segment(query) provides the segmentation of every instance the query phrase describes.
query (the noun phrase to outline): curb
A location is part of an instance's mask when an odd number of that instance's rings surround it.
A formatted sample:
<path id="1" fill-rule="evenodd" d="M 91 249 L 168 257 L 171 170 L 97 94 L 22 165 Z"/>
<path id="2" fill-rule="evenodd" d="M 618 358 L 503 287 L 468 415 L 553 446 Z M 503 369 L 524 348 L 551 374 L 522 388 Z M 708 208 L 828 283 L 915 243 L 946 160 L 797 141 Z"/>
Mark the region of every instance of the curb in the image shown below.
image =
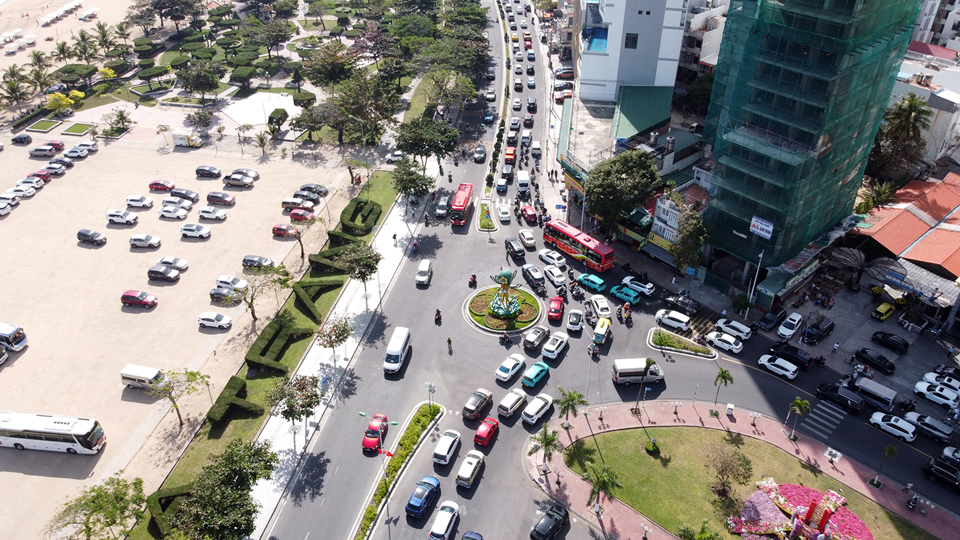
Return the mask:
<path id="1" fill-rule="evenodd" d="M 658 330 L 672 334 L 682 339 L 689 341 L 688 339 L 662 328 L 656 327 L 652 327 L 648 332 L 646 343 L 651 349 L 662 351 L 669 351 L 676 354 L 696 358 L 714 361 L 720 358 L 719 352 L 709 347 L 703 346 L 714 351 L 711 356 L 703 355 L 695 352 L 663 346 L 655 345 L 653 342 L 653 333 Z"/>

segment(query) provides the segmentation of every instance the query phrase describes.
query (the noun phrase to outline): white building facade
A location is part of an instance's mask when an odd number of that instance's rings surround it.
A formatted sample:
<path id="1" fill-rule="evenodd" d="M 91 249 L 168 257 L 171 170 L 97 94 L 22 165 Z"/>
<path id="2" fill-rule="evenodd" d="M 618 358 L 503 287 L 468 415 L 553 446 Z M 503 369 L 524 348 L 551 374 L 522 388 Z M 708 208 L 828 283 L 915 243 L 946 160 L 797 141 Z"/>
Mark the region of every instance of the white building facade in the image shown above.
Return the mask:
<path id="1" fill-rule="evenodd" d="M 689 0 L 685 17 L 685 27 L 681 50 L 680 67 L 694 72 L 697 76 L 713 72 L 717 62 L 729 4 L 729 0 Z"/>
<path id="2" fill-rule="evenodd" d="M 940 8 L 941 0 L 923 0 L 918 18 L 915 24 L 912 36 L 912 41 L 920 41 L 926 43 L 932 43 L 935 29 L 934 27 Z"/>

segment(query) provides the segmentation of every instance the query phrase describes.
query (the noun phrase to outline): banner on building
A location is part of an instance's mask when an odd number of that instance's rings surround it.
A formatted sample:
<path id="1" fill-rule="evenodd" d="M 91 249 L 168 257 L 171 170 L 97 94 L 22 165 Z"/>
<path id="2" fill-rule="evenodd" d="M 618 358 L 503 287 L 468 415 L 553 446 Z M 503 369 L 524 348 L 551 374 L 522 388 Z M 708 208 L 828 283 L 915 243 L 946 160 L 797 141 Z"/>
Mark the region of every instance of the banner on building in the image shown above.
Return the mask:
<path id="1" fill-rule="evenodd" d="M 773 233 L 774 224 L 757 216 L 753 216 L 750 227 L 751 232 L 765 239 L 770 240 Z"/>

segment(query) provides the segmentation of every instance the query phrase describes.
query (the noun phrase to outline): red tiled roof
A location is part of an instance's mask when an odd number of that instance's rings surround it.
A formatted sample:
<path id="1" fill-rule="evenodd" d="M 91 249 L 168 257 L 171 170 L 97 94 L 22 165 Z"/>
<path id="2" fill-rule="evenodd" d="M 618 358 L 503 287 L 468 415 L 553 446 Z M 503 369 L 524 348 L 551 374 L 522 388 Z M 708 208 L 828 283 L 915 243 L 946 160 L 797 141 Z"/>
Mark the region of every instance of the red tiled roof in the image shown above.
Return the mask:
<path id="1" fill-rule="evenodd" d="M 857 228 L 857 232 L 873 238 L 897 256 L 930 229 L 928 225 L 906 210 L 893 208 L 879 208 L 870 211 L 870 218 L 864 221 L 875 224 L 867 229 Z"/>
<path id="2" fill-rule="evenodd" d="M 895 203 L 900 204 L 908 204 L 922 197 L 926 191 L 936 184 L 935 183 L 916 180 L 910 182 L 896 192 L 896 199 Z"/>
<path id="3" fill-rule="evenodd" d="M 908 260 L 939 265 L 956 276 L 960 276 L 960 232 L 946 229 L 935 229 L 903 256 Z"/>
<path id="4" fill-rule="evenodd" d="M 912 41 L 908 47 L 908 50 L 922 54 L 950 60 L 954 60 L 958 52 L 947 48 L 930 44 L 917 41 Z"/>
<path id="5" fill-rule="evenodd" d="M 710 194 L 701 186 L 697 184 L 692 184 L 682 191 L 684 203 L 689 207 L 693 209 L 696 205 L 696 203 L 701 203 L 700 209 L 705 209 Z"/>
<path id="6" fill-rule="evenodd" d="M 913 202 L 913 206 L 927 214 L 935 221 L 940 221 L 956 208 L 960 205 L 960 197 L 956 186 L 938 183 L 926 191 L 920 198 Z"/>

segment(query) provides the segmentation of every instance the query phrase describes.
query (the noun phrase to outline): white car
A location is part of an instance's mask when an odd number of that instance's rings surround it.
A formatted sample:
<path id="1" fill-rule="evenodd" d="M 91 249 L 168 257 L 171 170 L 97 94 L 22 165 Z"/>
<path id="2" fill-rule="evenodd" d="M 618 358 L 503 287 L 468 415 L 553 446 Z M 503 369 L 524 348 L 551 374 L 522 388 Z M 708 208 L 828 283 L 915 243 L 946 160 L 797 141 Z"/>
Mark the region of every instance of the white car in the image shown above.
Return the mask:
<path id="1" fill-rule="evenodd" d="M 941 385 L 955 392 L 960 392 L 960 381 L 951 377 L 933 372 L 930 372 L 925 374 L 922 380 L 931 383 Z"/>
<path id="2" fill-rule="evenodd" d="M 902 418 L 881 412 L 876 412 L 871 415 L 869 424 L 899 439 L 904 442 L 913 442 L 916 438 L 916 427 L 911 424 Z"/>
<path id="3" fill-rule="evenodd" d="M 690 317 L 676 311 L 668 310 L 664 309 L 657 312 L 655 318 L 657 324 L 669 327 L 681 331 L 688 331 L 690 328 Z"/>
<path id="4" fill-rule="evenodd" d="M 497 213 L 500 221 L 504 223 L 510 223 L 510 210 L 508 205 L 504 204 L 497 205 Z"/>
<path id="5" fill-rule="evenodd" d="M 931 401 L 948 409 L 955 408 L 960 404 L 960 397 L 958 393 L 942 385 L 925 381 L 921 381 L 915 384 L 914 391 L 916 394 L 926 398 Z"/>
<path id="6" fill-rule="evenodd" d="M 525 408 L 521 416 L 524 423 L 533 424 L 540 420 L 547 411 L 552 407 L 553 399 L 551 396 L 545 393 L 541 393 L 534 398 Z"/>
<path id="7" fill-rule="evenodd" d="M 98 144 L 96 140 L 90 140 L 86 141 L 83 141 L 75 145 L 75 148 L 81 148 L 87 150 L 87 152 L 92 153 L 97 152 L 99 148 Z"/>
<path id="8" fill-rule="evenodd" d="M 192 208 L 193 204 L 192 202 L 186 199 L 178 197 L 165 197 L 161 202 L 162 205 L 167 206 L 173 206 L 182 208 L 189 211 Z"/>
<path id="9" fill-rule="evenodd" d="M 16 186 L 24 186 L 32 188 L 38 190 L 42 188 L 46 183 L 40 178 L 31 177 L 29 178 L 25 178 L 17 181 Z"/>
<path id="10" fill-rule="evenodd" d="M 228 329 L 232 324 L 232 319 L 228 316 L 214 312 L 202 312 L 198 318 L 198 323 L 201 328 L 206 327 L 211 328 Z"/>
<path id="11" fill-rule="evenodd" d="M 15 186 L 7 191 L 8 194 L 13 195 L 20 198 L 28 198 L 34 196 L 37 190 L 28 186 Z"/>
<path id="12" fill-rule="evenodd" d="M 129 242 L 131 247 L 138 247 L 157 248 L 161 246 L 161 238 L 147 234 L 138 234 L 130 237 Z"/>
<path id="13" fill-rule="evenodd" d="M 49 164 L 44 167 L 40 170 L 48 172 L 56 176 L 61 176 L 66 173 L 68 167 L 58 164 Z"/>
<path id="14" fill-rule="evenodd" d="M 211 230 L 207 227 L 196 224 L 186 224 L 181 227 L 180 232 L 183 238 L 191 237 L 200 238 L 209 238 L 211 235 Z"/>
<path id="15" fill-rule="evenodd" d="M 551 335 L 549 339 L 542 349 L 542 356 L 546 358 L 555 359 L 567 346 L 569 339 L 568 335 L 562 332 L 558 332 Z"/>
<path id="16" fill-rule="evenodd" d="M 802 316 L 796 312 L 792 312 L 777 330 L 777 334 L 781 337 L 790 340 L 798 330 L 802 320 Z"/>
<path id="17" fill-rule="evenodd" d="M 176 206 L 168 205 L 162 207 L 158 212 L 160 218 L 164 218 L 180 220 L 186 219 L 188 216 L 188 212 L 184 209 Z"/>
<path id="18" fill-rule="evenodd" d="M 246 168 L 240 168 L 232 171 L 230 175 L 239 175 L 244 176 L 250 178 L 254 181 L 259 180 L 260 174 L 258 171 Z"/>
<path id="19" fill-rule="evenodd" d="M 538 252 L 539 259 L 547 263 L 555 266 L 562 270 L 565 268 L 565 260 L 558 252 L 548 249 L 543 249 Z"/>
<path id="20" fill-rule="evenodd" d="M 513 100 L 512 105 L 513 110 L 514 110 L 518 111 L 522 109 L 522 104 L 521 100 L 518 98 Z"/>
<path id="21" fill-rule="evenodd" d="M 456 485 L 470 489 L 477 477 L 480 469 L 484 461 L 484 455 L 480 452 L 476 450 L 470 450 L 462 463 L 456 478 Z"/>
<path id="22" fill-rule="evenodd" d="M 384 158 L 387 163 L 394 163 L 403 159 L 405 156 L 404 152 L 398 150 L 393 152 L 389 154 Z"/>
<path id="23" fill-rule="evenodd" d="M 656 289 L 652 283 L 648 282 L 645 283 L 635 277 L 629 276 L 623 279 L 621 283 L 624 286 L 648 296 L 654 293 Z"/>
<path id="24" fill-rule="evenodd" d="M 20 197 L 13 194 L 8 193 L 0 194 L 0 203 L 6 204 L 10 207 L 17 206 L 20 202 Z"/>
<path id="25" fill-rule="evenodd" d="M 745 325 L 731 319 L 722 318 L 716 322 L 716 328 L 724 333 L 732 335 L 742 340 L 748 340 L 752 335 L 752 331 Z"/>
<path id="26" fill-rule="evenodd" d="M 11 206 L 5 202 L 0 202 L 0 216 L 6 215 L 10 213 L 11 211 Z"/>
<path id="27" fill-rule="evenodd" d="M 517 374 L 525 366 L 524 357 L 519 354 L 512 354 L 504 360 L 495 373 L 496 378 L 501 381 L 507 382 Z"/>
<path id="28" fill-rule="evenodd" d="M 559 287 L 565 283 L 565 278 L 563 273 L 554 265 L 547 265 L 544 269 L 543 274 L 554 286 Z"/>
<path id="29" fill-rule="evenodd" d="M 581 331 L 582 329 L 584 315 L 582 311 L 577 309 L 573 309 L 568 311 L 566 328 L 570 331 Z"/>
<path id="30" fill-rule="evenodd" d="M 589 298 L 598 317 L 603 318 L 611 318 L 612 314 L 611 308 L 605 297 L 601 295 L 594 295 Z"/>
<path id="31" fill-rule="evenodd" d="M 521 243 L 525 247 L 535 247 L 535 238 L 532 232 L 528 229 L 521 229 L 518 234 L 518 237 Z"/>
<path id="32" fill-rule="evenodd" d="M 111 210 L 106 213 L 106 218 L 109 223 L 116 224 L 136 224 L 138 221 L 138 216 L 130 212 L 122 210 Z"/>
<path id="33" fill-rule="evenodd" d="M 186 260 L 171 256 L 167 256 L 162 258 L 157 261 L 157 265 L 167 266 L 175 269 L 181 272 L 186 271 L 189 267 L 188 261 Z"/>
<path id="34" fill-rule="evenodd" d="M 144 196 L 132 195 L 126 198 L 126 206 L 129 208 L 152 208 L 154 202 L 152 198 Z"/>
<path id="35" fill-rule="evenodd" d="M 84 148 L 76 146 L 68 151 L 63 156 L 70 158 L 86 158 L 88 155 L 88 151 Z"/>
<path id="36" fill-rule="evenodd" d="M 798 368 L 793 364 L 781 358 L 771 355 L 762 355 L 759 360 L 758 363 L 773 373 L 791 380 L 795 379 L 798 373 Z"/>
<path id="37" fill-rule="evenodd" d="M 743 348 L 743 343 L 736 337 L 726 333 L 714 331 L 707 334 L 706 337 L 706 341 L 715 348 L 722 349 L 732 353 L 740 353 Z"/>
<path id="38" fill-rule="evenodd" d="M 215 287 L 219 288 L 223 288 L 236 291 L 242 291 L 246 289 L 248 285 L 248 282 L 235 276 L 227 275 L 221 275 L 216 279 Z"/>
<path id="39" fill-rule="evenodd" d="M 225 210 L 209 206 L 205 206 L 200 208 L 199 207 L 197 214 L 199 219 L 223 221 L 227 218 L 227 213 Z"/>
<path id="40" fill-rule="evenodd" d="M 432 540 L 453 540 L 453 528 L 457 520 L 459 512 L 459 506 L 453 501 L 448 500 L 441 503 L 437 510 L 435 518 L 430 530 L 429 537 Z"/>
<path id="41" fill-rule="evenodd" d="M 498 414 L 505 417 L 511 417 L 520 407 L 526 403 L 527 395 L 521 390 L 517 388 L 513 388 L 508 393 L 500 402 L 497 408 Z"/>

